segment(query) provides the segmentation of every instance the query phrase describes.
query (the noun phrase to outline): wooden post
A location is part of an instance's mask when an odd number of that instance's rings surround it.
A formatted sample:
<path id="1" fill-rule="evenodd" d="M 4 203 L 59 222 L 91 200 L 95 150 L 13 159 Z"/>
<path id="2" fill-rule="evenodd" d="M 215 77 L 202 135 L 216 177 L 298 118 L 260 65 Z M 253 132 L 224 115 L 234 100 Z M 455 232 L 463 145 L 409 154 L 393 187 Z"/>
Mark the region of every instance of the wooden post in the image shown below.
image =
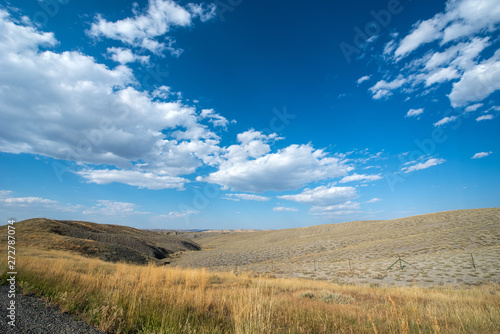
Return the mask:
<path id="1" fill-rule="evenodd" d="M 476 269 L 476 266 L 474 260 L 472 252 L 471 254 L 472 262 L 474 269 Z"/>
<path id="2" fill-rule="evenodd" d="M 349 261 L 349 267 L 352 272 L 351 262 L 350 259 L 348 259 Z"/>

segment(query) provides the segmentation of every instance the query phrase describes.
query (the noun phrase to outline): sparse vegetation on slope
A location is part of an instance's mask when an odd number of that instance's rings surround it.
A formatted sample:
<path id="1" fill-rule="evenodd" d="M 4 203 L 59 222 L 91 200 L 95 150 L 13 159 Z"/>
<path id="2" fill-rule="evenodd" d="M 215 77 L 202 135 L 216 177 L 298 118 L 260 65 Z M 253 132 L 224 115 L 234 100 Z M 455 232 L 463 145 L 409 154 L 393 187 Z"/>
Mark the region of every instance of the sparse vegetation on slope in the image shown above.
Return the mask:
<path id="1" fill-rule="evenodd" d="M 417 287 L 380 288 L 338 285 L 323 281 L 272 278 L 267 276 L 258 277 L 252 274 L 240 274 L 208 272 L 204 269 L 184 269 L 151 265 L 145 266 L 107 262 L 61 251 L 43 251 L 19 248 L 17 280 L 25 293 L 35 293 L 59 305 L 64 311 L 79 315 L 108 333 L 335 333 L 496 333 L 500 331 L 500 288 L 496 285 L 484 285 L 479 287 L 430 289 Z M 1 259 L 2 268 L 6 267 L 5 259 Z"/>
<path id="2" fill-rule="evenodd" d="M 284 277 L 300 277 L 333 280 L 340 283 L 387 285 L 408 285 L 415 284 L 426 286 L 445 284 L 479 284 L 485 282 L 500 282 L 500 208 L 449 211 L 386 221 L 365 221 L 323 225 L 292 229 L 246 233 L 236 233 L 203 237 L 195 239 L 205 250 L 186 253 L 175 263 L 182 267 L 205 267 L 222 271 L 232 270 L 237 267 L 244 270 L 278 275 Z M 403 271 L 398 265 L 387 271 L 389 266 L 397 260 L 399 256 L 414 266 L 406 265 Z M 474 256 L 476 267 L 471 263 Z"/>

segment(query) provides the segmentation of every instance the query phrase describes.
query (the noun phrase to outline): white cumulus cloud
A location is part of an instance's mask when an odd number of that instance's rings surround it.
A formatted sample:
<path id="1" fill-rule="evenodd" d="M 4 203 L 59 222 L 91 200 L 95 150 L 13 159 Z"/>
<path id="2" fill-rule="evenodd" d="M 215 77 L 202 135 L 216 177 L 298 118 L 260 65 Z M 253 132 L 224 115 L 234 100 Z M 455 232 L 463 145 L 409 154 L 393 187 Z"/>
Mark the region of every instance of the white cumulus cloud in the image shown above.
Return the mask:
<path id="1" fill-rule="evenodd" d="M 396 57 L 401 58 L 406 56 L 423 45 L 438 40 L 443 44 L 484 31 L 494 31 L 497 27 L 500 20 L 500 10 L 496 0 L 449 0 L 446 4 L 446 8 L 444 12 L 437 14 L 430 19 L 417 22 L 410 33 L 403 38 L 394 52 Z"/>
<path id="2" fill-rule="evenodd" d="M 222 150 L 219 145 L 220 138 L 208 125 L 221 126 L 225 124 L 224 118 L 213 111 L 202 117 L 195 107 L 186 105 L 174 93 L 159 89 L 152 93 L 134 89 L 136 80 L 129 67 L 121 65 L 111 68 L 97 62 L 94 58 L 75 51 L 58 53 L 48 50 L 58 43 L 52 34 L 39 31 L 27 23 L 19 23 L 5 11 L 0 9 L 0 73 L 0 87 L 9 87 L 0 91 L 0 152 L 38 154 L 58 159 L 76 162 L 80 165 L 111 165 L 125 171 L 99 170 L 92 172 L 88 166 L 80 175 L 102 184 L 112 182 L 127 182 L 132 185 L 157 189 L 156 181 L 160 186 L 182 188 L 183 179 L 177 176 L 194 173 L 203 164 L 214 166 Z"/>
<path id="3" fill-rule="evenodd" d="M 329 155 L 321 149 L 314 149 L 310 144 L 300 145 L 291 145 L 271 154 L 271 145 L 274 141 L 279 139 L 276 134 L 266 135 L 254 130 L 250 130 L 237 135 L 238 143 L 225 148 L 225 154 L 221 154 L 221 159 L 218 170 L 205 177 L 198 177 L 197 180 L 218 184 L 226 188 L 235 191 L 255 192 L 295 190 L 309 183 L 322 180 L 326 180 L 345 175 L 353 168 L 346 165 L 343 160 Z"/>
<path id="4" fill-rule="evenodd" d="M 175 40 L 166 35 L 173 27 L 187 27 L 192 25 L 194 18 L 199 17 L 202 22 L 207 21 L 215 17 L 215 4 L 205 5 L 193 4 L 191 3 L 184 7 L 171 0 L 149 0 L 147 9 L 140 13 L 135 7 L 132 16 L 114 22 L 106 20 L 102 15 L 97 15 L 94 22 L 88 32 L 89 35 L 97 38 L 104 37 L 120 41 L 125 44 L 136 47 L 148 50 L 153 53 L 161 56 L 165 51 L 169 51 L 173 55 L 178 56 L 182 53 L 182 49 L 174 47 Z"/>
<path id="5" fill-rule="evenodd" d="M 110 58 L 115 61 L 121 64 L 133 63 L 137 61 L 143 64 L 148 64 L 150 60 L 150 56 L 141 56 L 134 53 L 129 49 L 116 47 L 107 48 L 107 52 Z"/>
<path id="6" fill-rule="evenodd" d="M 454 108 L 465 107 L 470 103 L 479 102 L 485 99 L 494 92 L 500 90 L 500 53 L 498 49 L 498 38 L 494 38 L 500 26 L 500 7 L 497 0 L 448 0 L 444 11 L 436 14 L 432 18 L 417 21 L 407 35 L 393 34 L 383 51 L 385 61 L 390 69 L 383 70 L 384 78 L 370 89 L 374 99 L 386 98 L 398 91 L 406 93 L 414 93 L 421 89 L 423 94 L 427 94 L 443 83 L 452 82 L 452 87 L 448 96 L 450 103 Z M 497 50 L 493 56 L 485 50 L 491 47 Z"/>
<path id="7" fill-rule="evenodd" d="M 325 206 L 341 204 L 346 202 L 352 199 L 357 197 L 356 189 L 352 187 L 320 186 L 315 188 L 308 188 L 304 189 L 301 193 L 292 195 L 286 195 L 278 196 L 278 198 L 296 202 L 304 204 L 309 204 L 317 206 Z"/>
<path id="8" fill-rule="evenodd" d="M 496 50 L 498 51 L 490 58 L 467 69 L 459 81 L 453 84 L 453 89 L 449 96 L 452 106 L 457 107 L 462 106 L 470 102 L 480 101 L 484 99 L 494 92 L 500 89 L 500 50 Z"/>

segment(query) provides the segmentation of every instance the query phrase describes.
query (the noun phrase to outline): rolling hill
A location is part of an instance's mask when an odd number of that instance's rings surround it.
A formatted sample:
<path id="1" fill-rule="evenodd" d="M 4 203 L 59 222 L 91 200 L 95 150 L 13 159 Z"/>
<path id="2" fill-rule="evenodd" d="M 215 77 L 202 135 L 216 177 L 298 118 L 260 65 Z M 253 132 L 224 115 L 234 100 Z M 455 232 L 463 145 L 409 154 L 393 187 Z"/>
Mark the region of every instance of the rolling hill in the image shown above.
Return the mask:
<path id="1" fill-rule="evenodd" d="M 453 284 L 474 284 L 487 281 L 500 282 L 500 207 L 486 209 L 462 210 L 435 213 L 385 221 L 359 221 L 281 230 L 211 235 L 206 233 L 195 240 L 204 248 L 201 252 L 187 252 L 174 263 L 182 267 L 207 267 L 219 270 L 245 270 L 257 272 L 271 272 L 279 276 L 327 279 L 345 283 L 404 285 L 416 283 L 422 285 Z M 388 267 L 400 257 L 405 261 L 403 271 L 399 263 L 388 271 Z"/>
<path id="2" fill-rule="evenodd" d="M 168 264 L 172 256 L 177 253 L 188 250 L 199 250 L 200 246 L 191 240 L 173 236 L 165 235 L 154 232 L 141 230 L 124 226 L 100 224 L 90 222 L 62 220 L 54 220 L 42 218 L 35 218 L 22 221 L 16 223 L 17 248 L 21 249 L 25 247 L 49 250 L 66 250 L 112 262 L 121 261 L 132 263 L 143 264 L 150 262 L 161 264 Z M 2 233 L 4 240 L 8 233 Z M 7 228 L 3 225 L 2 229 Z"/>

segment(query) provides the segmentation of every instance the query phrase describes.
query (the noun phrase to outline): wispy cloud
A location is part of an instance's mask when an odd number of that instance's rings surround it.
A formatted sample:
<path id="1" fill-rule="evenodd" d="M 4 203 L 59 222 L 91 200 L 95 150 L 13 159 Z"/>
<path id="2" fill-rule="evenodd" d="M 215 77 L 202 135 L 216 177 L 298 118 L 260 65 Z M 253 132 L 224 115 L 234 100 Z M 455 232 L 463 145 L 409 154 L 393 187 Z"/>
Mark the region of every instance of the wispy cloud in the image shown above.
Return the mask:
<path id="1" fill-rule="evenodd" d="M 476 118 L 476 122 L 477 121 L 491 120 L 494 118 L 494 115 L 490 114 L 486 114 L 488 115 L 483 115 L 479 117 Z"/>
<path id="2" fill-rule="evenodd" d="M 443 163 L 447 160 L 439 158 L 429 158 L 428 160 L 424 162 L 420 162 L 414 161 L 406 163 L 404 167 L 401 170 L 405 173 L 409 173 L 415 171 L 426 169 Z"/>
<path id="3" fill-rule="evenodd" d="M 333 212 L 342 211 L 344 212 L 350 210 L 356 210 L 360 209 L 360 203 L 356 202 L 348 201 L 347 202 L 339 204 L 334 205 L 318 206 L 314 206 L 309 210 L 312 212 L 329 212 L 329 213 Z"/>
<path id="4" fill-rule="evenodd" d="M 49 209 L 55 212 L 75 212 L 83 206 L 77 205 L 65 204 L 55 200 L 39 197 L 34 196 L 20 197 L 13 197 L 13 191 L 7 190 L 0 190 L 0 204 L 6 207 L 22 209 L 23 210 L 27 208 L 40 209 Z"/>
<path id="5" fill-rule="evenodd" d="M 459 117 L 455 116 L 448 116 L 450 117 L 445 117 L 432 125 L 434 125 L 434 127 L 439 127 L 451 122 L 454 122 Z"/>
<path id="6" fill-rule="evenodd" d="M 481 152 L 475 153 L 473 157 L 470 159 L 478 159 L 486 157 L 492 154 L 494 152 L 490 151 L 488 152 Z"/>
<path id="7" fill-rule="evenodd" d="M 374 181 L 382 179 L 382 176 L 379 174 L 375 175 L 371 175 L 359 174 L 354 173 L 353 175 L 346 176 L 342 178 L 339 182 L 339 183 L 343 183 L 359 181 L 367 182 L 370 181 Z"/>
<path id="8" fill-rule="evenodd" d="M 386 80 L 382 80 L 378 81 L 375 85 L 369 88 L 373 95 L 373 99 L 380 99 L 385 98 L 392 95 L 394 90 L 395 90 L 403 86 L 407 81 L 407 79 L 401 76 L 397 78 L 392 81 L 387 82 Z"/>
<path id="9" fill-rule="evenodd" d="M 479 108 L 483 106 L 483 103 L 477 103 L 472 105 L 471 105 L 465 108 L 465 111 L 468 112 L 476 111 Z"/>
<path id="10" fill-rule="evenodd" d="M 229 123 L 229 121 L 224 117 L 218 114 L 213 110 L 215 109 L 203 109 L 201 113 L 200 114 L 200 118 L 203 119 L 208 119 L 210 123 L 217 127 L 221 127 L 226 128 Z"/>
<path id="11" fill-rule="evenodd" d="M 418 108 L 420 109 L 410 109 L 407 113 L 405 117 L 416 117 L 420 115 L 424 112 L 424 109 L 422 108 Z"/>
<path id="12" fill-rule="evenodd" d="M 368 203 L 373 203 L 378 202 L 383 200 L 379 198 L 374 198 L 365 202 Z"/>
<path id="13" fill-rule="evenodd" d="M 274 206 L 273 211 L 282 212 L 297 212 L 298 210 L 297 208 L 291 207 L 275 207 Z"/>
<path id="14" fill-rule="evenodd" d="M 200 213 L 196 210 L 186 210 L 184 211 L 172 211 L 165 215 L 156 215 L 152 217 L 153 220 L 158 221 L 168 220 L 175 219 L 184 218 L 191 215 Z"/>
<path id="15" fill-rule="evenodd" d="M 75 172 L 90 182 L 98 184 L 109 184 L 115 182 L 122 183 L 141 188 L 154 189 L 165 189 L 172 188 L 183 189 L 185 183 L 190 181 L 184 178 L 165 175 L 160 175 L 152 173 L 130 170 L 90 169 Z"/>
<path id="16" fill-rule="evenodd" d="M 241 200 L 260 201 L 266 201 L 270 200 L 270 198 L 253 194 L 237 193 L 229 193 L 228 195 L 227 193 L 225 199 L 234 200 L 238 200 L 243 199 Z"/>
<path id="17" fill-rule="evenodd" d="M 29 205 L 36 205 L 40 204 L 45 206 L 49 205 L 52 206 L 56 204 L 58 204 L 58 202 L 53 200 L 37 197 L 15 197 L 13 198 L 8 198 L 0 199 L 0 201 L 4 202 L 5 204 L 12 205 L 26 206 Z"/>
<path id="18" fill-rule="evenodd" d="M 371 77 L 370 75 L 366 75 L 364 76 L 363 76 L 357 80 L 357 84 L 359 85 L 364 82 L 369 80 Z"/>
<path id="19" fill-rule="evenodd" d="M 129 216 L 134 215 L 149 214 L 149 212 L 138 211 L 139 206 L 133 203 L 122 202 L 107 200 L 97 200 L 98 204 L 95 206 L 88 209 L 85 209 L 82 213 L 86 215 L 121 216 Z"/>

